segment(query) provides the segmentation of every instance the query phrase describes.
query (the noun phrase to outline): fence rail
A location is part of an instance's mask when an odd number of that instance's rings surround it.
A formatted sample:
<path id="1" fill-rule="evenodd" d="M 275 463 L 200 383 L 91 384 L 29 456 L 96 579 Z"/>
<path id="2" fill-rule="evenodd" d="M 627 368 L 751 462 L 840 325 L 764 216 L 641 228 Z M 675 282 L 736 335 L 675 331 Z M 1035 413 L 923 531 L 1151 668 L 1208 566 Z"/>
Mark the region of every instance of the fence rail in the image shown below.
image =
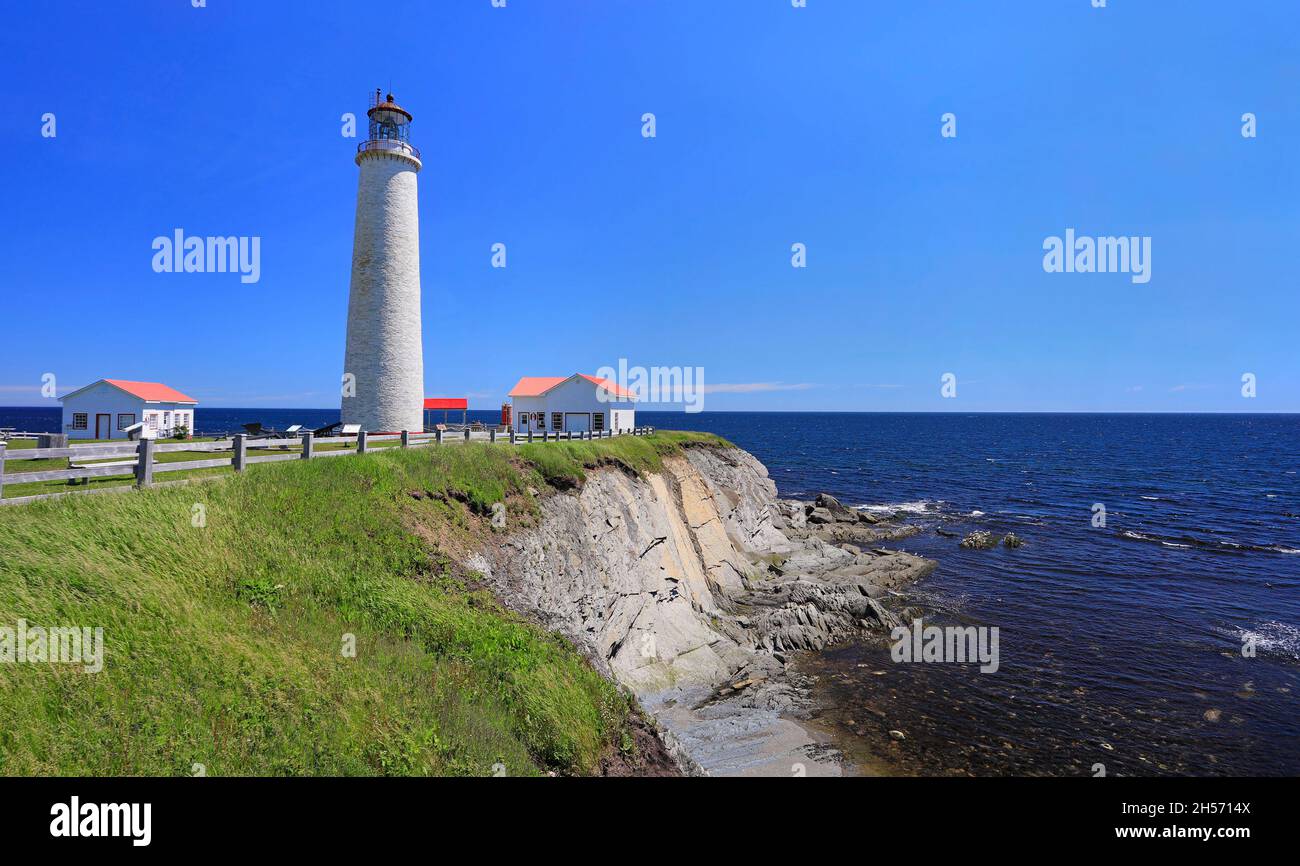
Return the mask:
<path id="1" fill-rule="evenodd" d="M 57 448 L 9 449 L 0 441 L 0 505 L 12 505 L 82 493 L 124 489 L 128 487 L 101 488 L 3 498 L 4 484 L 15 485 L 63 480 L 74 482 L 92 478 L 133 475 L 135 488 L 154 485 L 154 474 L 230 466 L 238 473 L 255 464 L 369 453 L 379 447 L 415 448 L 479 442 L 519 445 L 538 442 L 587 441 L 626 435 L 639 436 L 653 434 L 655 427 L 639 427 L 624 431 L 607 431 L 519 433 L 512 431 L 501 435 L 494 429 L 444 435 L 444 431 L 371 434 L 363 431 L 355 437 L 315 437 L 310 431 L 293 438 L 251 438 L 244 433 L 219 441 L 196 443 L 159 443 L 151 438 L 123 444 L 98 443 Z M 67 457 L 68 469 L 6 472 L 6 463 Z M 178 452 L 230 452 L 229 456 L 161 463 L 155 458 L 160 454 Z M 317 450 L 319 446 L 351 445 L 348 449 Z"/>

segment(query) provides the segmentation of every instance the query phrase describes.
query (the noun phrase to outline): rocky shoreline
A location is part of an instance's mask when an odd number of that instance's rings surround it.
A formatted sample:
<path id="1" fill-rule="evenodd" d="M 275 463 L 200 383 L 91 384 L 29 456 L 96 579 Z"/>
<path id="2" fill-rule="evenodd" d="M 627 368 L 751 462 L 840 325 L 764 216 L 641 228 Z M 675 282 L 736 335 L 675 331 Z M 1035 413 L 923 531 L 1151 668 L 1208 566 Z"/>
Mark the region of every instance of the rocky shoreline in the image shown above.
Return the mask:
<path id="1" fill-rule="evenodd" d="M 825 493 L 813 501 L 777 500 L 773 527 L 786 538 L 790 549 L 760 575 L 746 580 L 744 591 L 729 594 L 737 624 L 752 631 L 757 643 L 750 661 L 730 677 L 708 690 L 688 686 L 642 697 L 643 705 L 669 728 L 692 758 L 703 760 L 710 775 L 842 775 L 844 759 L 830 731 L 809 723 L 815 711 L 811 694 L 816 678 L 800 669 L 797 653 L 814 653 L 841 642 L 886 634 L 900 621 L 882 602 L 933 570 L 935 562 L 878 546 L 919 532 L 896 517 L 886 518 L 847 508 Z"/>
<path id="2" fill-rule="evenodd" d="M 839 751 L 809 725 L 812 680 L 791 665 L 798 653 L 816 652 L 837 643 L 886 633 L 899 622 L 893 611 L 900 590 L 933 570 L 935 562 L 881 546 L 919 531 L 900 520 L 853 510 L 825 494 L 810 502 L 779 499 L 764 466 L 751 455 L 737 448 L 700 447 L 666 460 L 663 473 L 641 479 L 610 468 L 593 474 L 579 491 L 549 497 L 540 526 L 505 536 L 467 561 L 506 603 L 575 641 L 605 674 L 629 688 L 660 726 L 665 744 L 686 773 L 719 775 L 837 775 L 842 772 Z"/>

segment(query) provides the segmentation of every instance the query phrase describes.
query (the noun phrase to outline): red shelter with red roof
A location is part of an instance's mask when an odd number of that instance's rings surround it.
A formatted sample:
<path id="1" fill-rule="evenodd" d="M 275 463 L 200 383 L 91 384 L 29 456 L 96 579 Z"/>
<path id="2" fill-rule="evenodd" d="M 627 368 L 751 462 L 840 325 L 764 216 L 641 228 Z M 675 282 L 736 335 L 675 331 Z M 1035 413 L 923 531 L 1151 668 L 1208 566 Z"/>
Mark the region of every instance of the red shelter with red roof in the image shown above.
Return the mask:
<path id="1" fill-rule="evenodd" d="M 449 412 L 456 411 L 462 412 L 461 425 L 467 424 L 467 398 L 425 398 L 423 406 L 424 412 L 424 426 L 426 431 L 434 429 L 435 425 L 439 423 L 445 426 L 449 423 Z M 442 422 L 437 422 L 436 416 L 437 411 L 442 411 Z"/>

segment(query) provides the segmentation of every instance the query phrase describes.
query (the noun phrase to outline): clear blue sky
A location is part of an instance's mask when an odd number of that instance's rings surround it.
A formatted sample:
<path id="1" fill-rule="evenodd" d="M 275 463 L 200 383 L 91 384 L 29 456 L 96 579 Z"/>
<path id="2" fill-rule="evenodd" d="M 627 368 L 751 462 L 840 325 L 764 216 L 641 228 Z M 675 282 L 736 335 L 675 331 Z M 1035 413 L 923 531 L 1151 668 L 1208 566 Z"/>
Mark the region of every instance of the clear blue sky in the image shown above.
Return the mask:
<path id="1" fill-rule="evenodd" d="M 335 407 L 342 362 L 357 171 L 339 116 L 363 111 L 374 87 L 390 88 L 415 117 L 412 136 L 426 158 L 419 180 L 427 394 L 471 396 L 471 407 L 495 407 L 519 375 L 560 375 L 618 363 L 704 367 L 709 409 L 1300 411 L 1300 188 L 1300 3 L 1116 0 L 1097 10 L 1086 0 L 812 0 L 801 10 L 784 0 L 540 0 L 353 3 L 156 0 L 123 4 L 55 1 L 9 5 L 0 38 L 0 125 L 5 206 L 0 212 L 0 404 L 41 404 L 40 375 L 55 372 L 60 394 L 102 376 L 166 381 L 212 406 Z M 246 287 L 235 274 L 154 274 L 151 241 L 179 227 L 189 234 L 261 236 L 261 283 Z M 1045 274 L 1042 241 L 1073 227 L 1081 234 L 1151 236 L 1152 281 L 1137 286 L 1124 274 Z M 507 243 L 509 268 L 490 268 L 490 247 Z M 939 397 L 943 373 L 957 375 L 957 400 Z M 1242 113 L 1258 115 L 1258 138 L 1241 137 Z M 1240 397 L 1242 373 L 1257 375 L 1258 398 Z M 794 242 L 807 244 L 808 268 L 790 267 Z M 658 138 L 641 137 L 642 113 L 656 113 Z M 940 137 L 943 113 L 957 114 L 957 138 Z M 40 136 L 45 112 L 56 115 L 57 138 Z"/>

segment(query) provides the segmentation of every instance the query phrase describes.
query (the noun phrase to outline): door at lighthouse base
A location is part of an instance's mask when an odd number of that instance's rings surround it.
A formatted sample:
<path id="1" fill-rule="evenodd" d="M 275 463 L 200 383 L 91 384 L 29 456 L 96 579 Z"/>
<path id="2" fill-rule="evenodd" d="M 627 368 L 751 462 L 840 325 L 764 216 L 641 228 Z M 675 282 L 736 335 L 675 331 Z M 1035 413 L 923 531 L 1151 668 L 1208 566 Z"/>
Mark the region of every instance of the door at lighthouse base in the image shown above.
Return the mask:
<path id="1" fill-rule="evenodd" d="M 590 413 L 565 413 L 564 420 L 565 430 L 571 432 L 586 432 L 590 430 Z"/>

